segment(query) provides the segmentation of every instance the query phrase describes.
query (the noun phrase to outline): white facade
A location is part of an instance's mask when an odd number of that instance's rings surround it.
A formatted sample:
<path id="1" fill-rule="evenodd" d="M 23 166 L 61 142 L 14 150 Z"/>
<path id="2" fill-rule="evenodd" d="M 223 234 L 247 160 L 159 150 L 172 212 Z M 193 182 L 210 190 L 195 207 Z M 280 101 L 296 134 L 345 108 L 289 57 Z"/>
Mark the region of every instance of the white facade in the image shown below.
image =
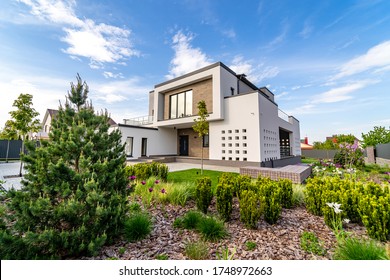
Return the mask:
<path id="1" fill-rule="evenodd" d="M 136 158 L 143 156 L 181 155 L 184 144 L 193 148 L 192 156 L 197 158 L 200 141 L 191 129 L 197 112 L 192 111 L 192 116 L 171 118 L 167 111 L 172 110 L 171 96 L 176 95 L 182 90 L 191 90 L 192 103 L 201 98 L 206 100 L 210 114 L 208 118 L 209 124 L 209 144 L 207 148 L 206 158 L 213 160 L 229 161 L 268 162 L 288 157 L 301 156 L 299 121 L 294 118 L 283 113 L 274 101 L 274 95 L 266 88 L 258 88 L 245 78 L 245 75 L 238 75 L 223 64 L 219 62 L 155 86 L 154 90 L 149 93 L 149 115 L 147 124 L 138 120 L 124 120 L 125 124 L 118 126 L 122 133 L 124 142 L 132 142 L 131 157 Z M 147 149 L 142 144 L 142 138 L 147 138 Z M 184 142 L 180 138 L 185 134 L 189 134 Z M 130 136 L 131 141 L 127 140 Z"/>

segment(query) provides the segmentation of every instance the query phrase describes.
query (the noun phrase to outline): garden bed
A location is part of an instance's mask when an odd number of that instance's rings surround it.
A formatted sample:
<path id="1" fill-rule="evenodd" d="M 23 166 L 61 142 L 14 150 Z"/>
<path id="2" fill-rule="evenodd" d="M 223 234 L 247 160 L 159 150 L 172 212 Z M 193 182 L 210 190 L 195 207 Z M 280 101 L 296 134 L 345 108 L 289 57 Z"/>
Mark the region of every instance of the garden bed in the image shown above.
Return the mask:
<path id="1" fill-rule="evenodd" d="M 235 198 L 231 222 L 227 222 L 225 225 L 229 233 L 228 237 L 218 242 L 207 242 L 209 250 L 208 259 L 216 260 L 216 253 L 228 247 L 231 254 L 236 249 L 233 258 L 239 260 L 296 260 L 331 259 L 333 249 L 336 243 L 335 235 L 329 227 L 325 225 L 323 218 L 308 213 L 304 207 L 297 207 L 290 209 L 283 209 L 280 217 L 276 224 L 270 225 L 263 220 L 260 221 L 256 230 L 247 230 L 239 220 L 238 202 Z M 119 240 L 113 245 L 104 247 L 96 257 L 85 259 L 104 259 L 141 260 L 151 260 L 156 259 L 160 256 L 165 256 L 172 260 L 179 260 L 188 259 L 185 253 L 185 245 L 189 242 L 197 241 L 201 239 L 200 235 L 194 231 L 183 229 L 174 228 L 173 223 L 176 218 L 181 216 L 188 211 L 196 208 L 194 202 L 190 200 L 185 207 L 178 206 L 157 204 L 147 210 L 153 216 L 154 227 L 152 232 L 147 238 L 137 242 L 131 243 L 124 240 Z M 314 232 L 326 250 L 324 257 L 305 252 L 301 247 L 300 243 L 301 235 L 305 232 Z M 354 224 L 349 224 L 346 229 L 358 236 L 366 236 L 364 227 Z M 248 241 L 253 242 L 257 245 L 253 250 L 249 250 L 246 245 Z M 215 198 L 210 208 L 212 214 L 216 214 L 215 205 Z"/>

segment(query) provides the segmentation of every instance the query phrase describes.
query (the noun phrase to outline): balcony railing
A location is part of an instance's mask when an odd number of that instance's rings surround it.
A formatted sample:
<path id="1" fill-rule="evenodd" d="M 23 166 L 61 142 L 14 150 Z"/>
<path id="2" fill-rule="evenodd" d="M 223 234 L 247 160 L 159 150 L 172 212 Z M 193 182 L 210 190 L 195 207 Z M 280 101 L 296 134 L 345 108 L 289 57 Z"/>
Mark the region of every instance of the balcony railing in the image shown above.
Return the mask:
<path id="1" fill-rule="evenodd" d="M 140 117 L 132 118 L 128 119 L 124 119 L 124 124 L 129 125 L 141 126 L 151 124 L 153 123 L 153 116 L 144 116 Z"/>

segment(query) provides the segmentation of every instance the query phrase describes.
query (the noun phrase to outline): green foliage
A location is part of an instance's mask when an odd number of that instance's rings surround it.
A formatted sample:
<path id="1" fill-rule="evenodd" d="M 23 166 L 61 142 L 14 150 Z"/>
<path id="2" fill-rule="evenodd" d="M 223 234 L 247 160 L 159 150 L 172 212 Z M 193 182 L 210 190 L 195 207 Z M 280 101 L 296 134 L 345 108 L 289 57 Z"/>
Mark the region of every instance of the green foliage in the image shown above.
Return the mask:
<path id="1" fill-rule="evenodd" d="M 313 148 L 316 149 L 327 150 L 331 150 L 338 149 L 338 145 L 332 140 L 329 139 L 323 142 L 313 142 Z"/>
<path id="2" fill-rule="evenodd" d="M 188 258 L 192 260 L 203 260 L 208 258 L 209 253 L 209 249 L 206 243 L 200 241 L 198 242 L 190 242 L 185 245 L 185 253 Z"/>
<path id="3" fill-rule="evenodd" d="M 245 244 L 245 245 L 247 249 L 248 250 L 252 251 L 253 250 L 257 247 L 257 244 L 256 243 L 251 241 L 247 241 Z"/>
<path id="4" fill-rule="evenodd" d="M 309 212 L 318 215 L 324 215 L 324 219 L 327 225 L 331 227 L 340 229 L 343 220 L 346 219 L 358 223 L 362 222 L 366 228 L 369 236 L 378 240 L 385 241 L 390 239 L 390 200 L 389 187 L 380 185 L 370 182 L 365 184 L 348 179 L 341 179 L 337 177 L 326 177 L 322 178 L 316 177 L 308 180 L 306 187 L 305 194 L 306 207 Z M 340 212 L 335 214 L 333 209 L 326 204 L 329 203 L 336 203 L 340 204 Z"/>
<path id="5" fill-rule="evenodd" d="M 176 227 L 188 229 L 197 229 L 198 226 L 200 222 L 203 218 L 203 214 L 197 211 L 189 211 L 182 217 L 175 219 L 174 223 L 174 227 Z"/>
<path id="6" fill-rule="evenodd" d="M 233 248 L 232 252 L 229 251 L 231 250 L 227 247 L 223 249 L 221 249 L 221 252 L 217 251 L 216 254 L 216 259 L 219 260 L 233 260 L 236 252 L 236 248 Z"/>
<path id="7" fill-rule="evenodd" d="M 363 150 L 359 148 L 357 140 L 352 144 L 341 144 L 339 145 L 340 149 L 335 155 L 333 160 L 334 164 L 338 164 L 344 167 L 345 168 L 360 167 L 364 166 L 364 161 Z"/>
<path id="8" fill-rule="evenodd" d="M 195 196 L 195 184 L 193 183 L 177 183 L 173 184 L 166 184 L 161 186 L 165 188 L 166 199 L 170 204 L 184 206 L 189 200 L 194 198 Z M 159 198 L 163 197 L 162 193 L 161 195 L 160 193 Z"/>
<path id="9" fill-rule="evenodd" d="M 197 226 L 197 229 L 204 239 L 210 241 L 214 242 L 224 238 L 226 237 L 228 233 L 224 226 L 224 222 L 220 221 L 213 217 L 204 217 L 204 218 L 200 220 Z"/>
<path id="10" fill-rule="evenodd" d="M 263 212 L 263 206 L 261 202 L 261 198 L 259 194 L 251 190 L 242 190 L 240 196 L 239 204 L 240 210 L 240 221 L 244 223 L 246 227 L 252 229 L 256 229 L 259 221 Z"/>
<path id="11" fill-rule="evenodd" d="M 7 120 L 4 127 L 0 133 L 0 140 L 16 140 L 18 137 L 18 133 L 14 126 L 14 122 L 11 120 Z"/>
<path id="12" fill-rule="evenodd" d="M 313 253 L 313 254 L 322 256 L 326 254 L 326 249 L 320 243 L 317 236 L 312 232 L 304 232 L 301 236 L 300 241 L 301 248 L 305 251 L 309 253 Z"/>
<path id="13" fill-rule="evenodd" d="M 368 235 L 373 238 L 383 241 L 390 240 L 390 196 L 388 187 L 383 188 L 373 183 L 368 183 L 364 191 L 364 194 L 360 197 L 359 204 L 359 211 L 362 218 L 362 221 L 367 230 Z"/>
<path id="14" fill-rule="evenodd" d="M 195 124 L 192 126 L 193 130 L 197 133 L 200 139 L 204 139 L 202 138 L 209 133 L 209 121 L 208 123 L 207 118 L 209 115 L 207 109 L 206 103 L 204 100 L 200 100 L 197 105 L 198 111 L 198 118 L 194 120 Z M 201 173 L 203 176 L 203 143 L 201 140 Z"/>
<path id="15" fill-rule="evenodd" d="M 319 216 L 322 216 L 323 201 L 322 200 L 322 193 L 325 187 L 326 182 L 323 178 L 317 177 L 313 177 L 315 178 L 308 178 L 305 190 L 304 189 L 305 199 L 306 209 L 312 214 Z"/>
<path id="16" fill-rule="evenodd" d="M 356 142 L 356 137 L 354 135 L 350 134 L 339 134 L 334 137 L 335 138 L 337 143 L 340 144 L 344 143 L 349 144 L 354 144 L 355 140 Z"/>
<path id="17" fill-rule="evenodd" d="M 156 256 L 156 260 L 168 260 L 169 258 L 169 256 L 165 254 L 160 254 Z"/>
<path id="18" fill-rule="evenodd" d="M 282 207 L 287 208 L 291 208 L 293 205 L 292 199 L 293 193 L 292 181 L 287 179 L 279 179 L 277 183 L 281 191 L 281 201 Z"/>
<path id="19" fill-rule="evenodd" d="M 138 241 L 143 239 L 148 235 L 149 235 L 152 229 L 152 223 L 150 218 L 147 214 L 140 212 L 136 212 L 126 219 L 124 226 L 124 233 L 127 240 L 131 242 Z"/>
<path id="20" fill-rule="evenodd" d="M 256 184 L 260 192 L 262 199 L 264 210 L 264 220 L 270 224 L 275 224 L 280 216 L 282 207 L 281 203 L 282 197 L 282 191 L 279 184 L 267 178 L 259 177 Z"/>
<path id="21" fill-rule="evenodd" d="M 293 184 L 292 189 L 293 189 L 292 200 L 292 205 L 295 206 L 301 206 L 305 205 L 305 193 L 304 195 L 305 186 L 303 185 L 297 184 Z"/>
<path id="22" fill-rule="evenodd" d="M 122 255 L 126 252 L 126 248 L 122 247 L 118 249 L 118 253 L 121 255 Z"/>
<path id="23" fill-rule="evenodd" d="M 216 196 L 217 206 L 217 210 L 221 218 L 225 221 L 229 221 L 232 212 L 232 208 L 234 187 L 234 180 L 231 179 L 234 177 L 229 177 L 227 180 L 225 177 L 221 177 L 220 180 L 219 184 L 217 185 Z"/>
<path id="24" fill-rule="evenodd" d="M 129 165 L 125 167 L 125 173 L 127 177 L 135 176 L 136 178 L 135 179 L 139 181 L 146 180 L 151 177 L 155 177 L 165 182 L 167 181 L 168 174 L 168 170 L 169 170 L 166 164 L 157 162 L 153 162 L 151 163 L 138 163 L 133 165 Z"/>
<path id="25" fill-rule="evenodd" d="M 26 143 L 28 154 L 23 157 L 27 170 L 23 182 L 23 191 L 9 191 L 10 200 L 8 204 L 9 209 L 13 212 L 13 216 L 9 223 L 13 225 L 12 231 L 4 231 L 0 238 L 0 247 L 4 247 L 8 241 L 15 246 L 11 255 L 6 252 L 6 257 L 15 258 L 56 258 L 73 257 L 86 254 L 95 254 L 102 245 L 113 240 L 121 232 L 127 209 L 127 183 L 124 174 L 125 155 L 120 132 L 116 130 L 109 134 L 108 112 L 96 115 L 92 106 L 88 103 L 71 103 L 69 98 L 64 107 L 60 106 L 58 114 L 52 121 L 52 129 L 50 135 L 50 141 L 42 141 L 40 148 L 31 142 Z M 86 87 L 78 84 L 81 96 L 87 91 Z"/>
<path id="26" fill-rule="evenodd" d="M 235 188 L 234 186 L 235 191 L 235 195 L 240 198 L 240 195 L 241 191 L 246 190 L 254 190 L 255 192 L 255 187 L 252 183 L 252 179 L 250 176 L 244 175 L 240 175 L 236 177 L 235 178 Z"/>
<path id="27" fill-rule="evenodd" d="M 335 260 L 389 260 L 390 256 L 388 255 L 384 246 L 379 243 L 372 240 L 368 240 L 351 237 L 347 237 L 347 238 L 339 240 L 334 253 L 333 258 Z"/>
<path id="28" fill-rule="evenodd" d="M 379 126 L 375 126 L 373 130 L 370 131 L 366 134 L 362 133 L 362 138 L 363 140 L 362 147 L 365 148 L 369 146 L 374 146 L 374 147 L 379 144 L 383 144 L 390 143 L 390 129 L 386 129 L 385 127 Z"/>
<path id="29" fill-rule="evenodd" d="M 137 212 L 141 211 L 141 207 L 140 204 L 136 203 L 138 202 L 134 202 L 129 205 L 129 210 L 132 212 Z"/>
<path id="30" fill-rule="evenodd" d="M 196 184 L 196 193 L 195 195 L 197 208 L 201 211 L 206 214 L 209 206 L 211 202 L 213 196 L 211 186 L 211 179 L 207 177 L 205 177 L 197 179 Z"/>

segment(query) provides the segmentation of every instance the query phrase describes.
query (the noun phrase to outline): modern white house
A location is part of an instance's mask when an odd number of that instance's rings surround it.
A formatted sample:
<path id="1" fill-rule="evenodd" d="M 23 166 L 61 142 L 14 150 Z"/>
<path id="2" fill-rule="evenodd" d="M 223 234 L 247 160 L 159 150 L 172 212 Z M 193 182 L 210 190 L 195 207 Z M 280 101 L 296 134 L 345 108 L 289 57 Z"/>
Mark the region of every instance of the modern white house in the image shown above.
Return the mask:
<path id="1" fill-rule="evenodd" d="M 113 126 L 122 132 L 122 139 L 126 146 L 126 153 L 129 160 L 144 157 L 156 157 L 199 158 L 201 154 L 201 147 L 204 146 L 204 158 L 213 163 L 239 166 L 250 165 L 272 167 L 277 167 L 300 162 L 301 151 L 300 144 L 300 130 L 299 121 L 292 116 L 287 115 L 279 109 L 274 99 L 273 93 L 265 87 L 259 88 L 249 81 L 244 74 L 237 74 L 221 62 L 218 62 L 195 71 L 156 85 L 149 95 L 149 116 L 125 120 Z M 201 140 L 198 135 L 192 128 L 197 117 L 197 105 L 200 100 L 205 100 L 209 116 L 209 134 Z"/>

